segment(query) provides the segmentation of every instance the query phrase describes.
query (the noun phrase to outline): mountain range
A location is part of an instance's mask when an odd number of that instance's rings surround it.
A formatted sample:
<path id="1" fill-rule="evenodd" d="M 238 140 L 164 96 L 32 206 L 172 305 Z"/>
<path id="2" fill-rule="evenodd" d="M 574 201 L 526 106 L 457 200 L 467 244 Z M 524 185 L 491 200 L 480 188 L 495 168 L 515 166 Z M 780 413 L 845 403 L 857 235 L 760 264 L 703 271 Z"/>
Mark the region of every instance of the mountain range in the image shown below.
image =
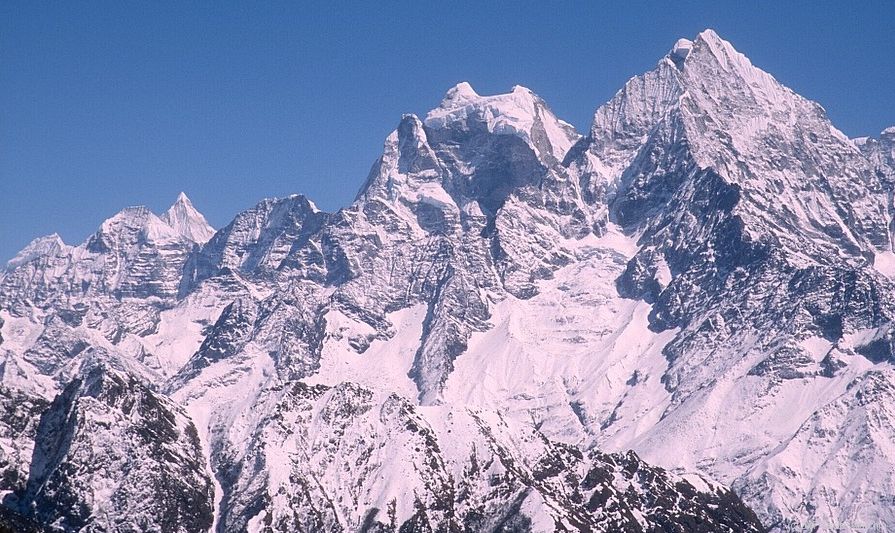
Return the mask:
<path id="1" fill-rule="evenodd" d="M 400 532 L 521 531 L 757 531 L 895 529 L 895 205 L 895 127 L 874 138 L 850 139 L 833 126 L 822 107 L 785 87 L 708 29 L 692 40 L 680 39 L 652 70 L 630 80 L 596 112 L 589 131 L 579 133 L 527 87 L 488 97 L 460 82 L 425 117 L 403 115 L 352 204 L 331 214 L 301 195 L 263 200 L 216 232 L 183 193 L 165 214 L 130 206 L 107 220 L 84 243 L 72 247 L 56 235 L 38 238 L 7 263 L 0 276 L 0 531 L 324 531 Z"/>

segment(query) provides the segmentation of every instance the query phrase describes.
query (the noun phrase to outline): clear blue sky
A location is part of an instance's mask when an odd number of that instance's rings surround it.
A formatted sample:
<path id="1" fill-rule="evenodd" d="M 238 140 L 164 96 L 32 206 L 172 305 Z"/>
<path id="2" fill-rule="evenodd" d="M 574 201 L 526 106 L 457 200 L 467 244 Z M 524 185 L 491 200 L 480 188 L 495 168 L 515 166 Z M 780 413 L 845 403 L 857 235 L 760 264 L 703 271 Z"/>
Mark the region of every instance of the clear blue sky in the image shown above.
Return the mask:
<path id="1" fill-rule="evenodd" d="M 263 197 L 302 192 L 329 211 L 349 203 L 403 112 L 426 113 L 457 81 L 468 80 L 482 94 L 505 92 L 514 84 L 526 85 L 542 96 L 559 116 L 585 131 L 595 108 L 614 94 L 628 78 L 651 68 L 679 37 L 691 37 L 710 26 L 761 67 L 798 92 L 822 103 L 838 127 L 851 136 L 875 134 L 895 122 L 895 2 L 672 2 L 566 3 L 356 2 L 313 7 L 307 2 L 22 2 L 7 0 L 0 5 L 0 257 L 4 261 L 37 235 L 59 232 L 68 243 L 80 243 L 106 218 L 127 205 L 145 204 L 160 213 L 184 190 L 217 228 Z"/>

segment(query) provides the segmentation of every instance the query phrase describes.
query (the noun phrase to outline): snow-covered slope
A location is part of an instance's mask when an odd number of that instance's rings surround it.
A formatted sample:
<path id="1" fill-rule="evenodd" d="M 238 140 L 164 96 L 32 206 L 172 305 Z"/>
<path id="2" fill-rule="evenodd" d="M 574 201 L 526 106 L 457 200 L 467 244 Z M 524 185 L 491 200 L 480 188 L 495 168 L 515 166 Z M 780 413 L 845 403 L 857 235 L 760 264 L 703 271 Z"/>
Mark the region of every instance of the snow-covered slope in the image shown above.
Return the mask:
<path id="1" fill-rule="evenodd" d="M 68 246 L 56 235 L 36 240 L 8 263 L 0 278 L 0 402 L 18 407 L 0 421 L 0 465 L 8 520 L 53 522 L 70 531 L 92 519 L 107 528 L 237 531 L 555 531 L 757 531 L 761 529 L 895 527 L 889 495 L 895 492 L 893 334 L 895 287 L 891 236 L 895 171 L 891 130 L 874 139 L 849 140 L 828 121 L 822 108 L 778 83 L 709 29 L 692 40 L 680 39 L 651 71 L 632 79 L 595 113 L 590 131 L 581 137 L 528 88 L 482 97 L 467 83 L 457 84 L 427 116 L 404 115 L 352 204 L 336 213 L 324 213 L 304 196 L 262 200 L 215 234 L 183 194 L 161 218 L 142 208 L 124 209 L 81 246 Z M 149 490 L 159 474 L 166 480 L 185 500 Z M 58 447 L 60 431 L 77 435 Z"/>

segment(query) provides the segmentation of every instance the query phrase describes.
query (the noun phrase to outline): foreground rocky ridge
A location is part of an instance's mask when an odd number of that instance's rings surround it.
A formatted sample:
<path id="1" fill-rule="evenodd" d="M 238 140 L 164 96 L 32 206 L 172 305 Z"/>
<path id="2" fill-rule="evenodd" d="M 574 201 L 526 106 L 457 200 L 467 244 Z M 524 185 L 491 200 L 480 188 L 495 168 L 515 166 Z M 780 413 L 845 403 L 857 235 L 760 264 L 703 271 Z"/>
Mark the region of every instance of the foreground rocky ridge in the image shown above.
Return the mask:
<path id="1" fill-rule="evenodd" d="M 403 116 L 352 206 L 327 214 L 303 196 L 264 200 L 215 233 L 183 194 L 161 218 L 144 208 L 128 208 L 109 220 L 83 245 L 71 248 L 56 236 L 38 239 L 9 262 L 0 279 L 0 400 L 14 407 L 0 422 L 5 513 L 61 530 L 370 531 L 752 531 L 806 527 L 895 527 L 888 494 L 893 494 L 893 356 L 892 135 L 851 141 L 832 126 L 819 106 L 785 88 L 708 29 L 692 41 L 680 40 L 652 71 L 633 79 L 597 113 L 586 137 L 553 115 L 541 98 L 521 86 L 504 95 L 482 96 L 460 83 L 425 117 Z M 733 486 L 757 516 L 723 485 Z"/>

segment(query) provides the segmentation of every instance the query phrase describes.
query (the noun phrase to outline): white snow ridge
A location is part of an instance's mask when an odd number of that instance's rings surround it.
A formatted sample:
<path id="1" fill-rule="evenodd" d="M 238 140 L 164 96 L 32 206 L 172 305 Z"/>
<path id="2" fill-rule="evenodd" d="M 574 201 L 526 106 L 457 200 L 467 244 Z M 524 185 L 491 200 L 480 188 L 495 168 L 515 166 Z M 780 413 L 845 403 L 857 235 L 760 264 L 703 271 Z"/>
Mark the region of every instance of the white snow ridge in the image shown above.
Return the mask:
<path id="1" fill-rule="evenodd" d="M 424 119 L 404 114 L 352 205 L 330 214 L 300 195 L 263 200 L 215 232 L 183 193 L 161 217 L 144 207 L 129 207 L 107 220 L 86 242 L 72 247 L 54 235 L 33 240 L 0 274 L 0 531 L 440 531 L 692 531 L 895 530 L 895 258 L 892 239 L 895 134 L 850 141 L 831 124 L 822 108 L 780 84 L 709 29 L 690 40 L 681 38 L 652 70 L 630 80 L 599 109 L 586 136 L 556 117 L 538 95 L 518 85 L 505 95 L 481 96 L 466 82 L 456 85 Z"/>

